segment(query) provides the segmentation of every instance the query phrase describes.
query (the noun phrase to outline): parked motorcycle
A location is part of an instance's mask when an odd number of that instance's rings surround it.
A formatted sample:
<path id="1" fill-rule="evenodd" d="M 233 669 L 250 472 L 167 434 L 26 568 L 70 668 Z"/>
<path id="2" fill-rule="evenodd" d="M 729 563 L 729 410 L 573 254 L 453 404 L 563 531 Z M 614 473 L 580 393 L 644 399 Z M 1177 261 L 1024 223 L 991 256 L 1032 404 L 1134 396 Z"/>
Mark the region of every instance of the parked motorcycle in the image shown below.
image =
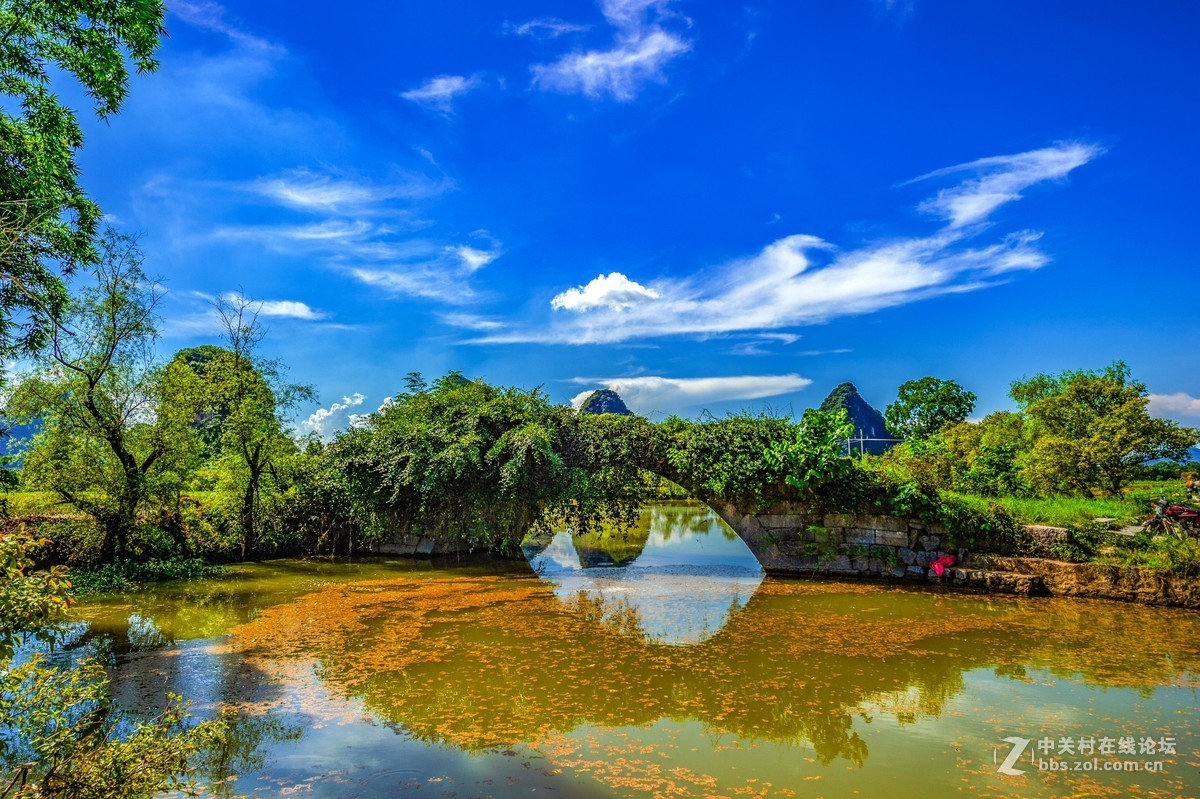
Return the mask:
<path id="1" fill-rule="evenodd" d="M 1153 533 L 1165 533 L 1181 538 L 1191 535 L 1200 534 L 1200 510 L 1190 507 L 1171 503 L 1163 496 L 1157 501 L 1150 504 L 1154 512 L 1145 519 L 1143 525 L 1143 530 Z"/>

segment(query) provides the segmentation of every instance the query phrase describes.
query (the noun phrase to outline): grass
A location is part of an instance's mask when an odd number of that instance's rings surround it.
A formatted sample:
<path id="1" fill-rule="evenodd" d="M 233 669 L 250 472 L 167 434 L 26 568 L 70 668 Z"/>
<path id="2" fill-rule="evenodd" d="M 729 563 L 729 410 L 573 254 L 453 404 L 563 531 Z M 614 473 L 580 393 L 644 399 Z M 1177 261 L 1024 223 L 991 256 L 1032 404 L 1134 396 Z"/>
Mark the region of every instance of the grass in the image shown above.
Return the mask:
<path id="1" fill-rule="evenodd" d="M 12 491 L 3 496 L 7 499 L 9 516 L 57 515 L 77 515 L 78 511 L 69 505 L 63 503 L 57 495 L 51 492 L 29 491 Z"/>
<path id="2" fill-rule="evenodd" d="M 951 492 L 947 494 L 981 510 L 993 503 L 1002 507 L 1018 521 L 1027 524 L 1039 524 L 1076 529 L 1093 527 L 1097 518 L 1113 518 L 1119 526 L 1140 523 L 1149 512 L 1150 503 L 1162 495 L 1180 503 L 1186 499 L 1182 484 L 1177 481 L 1157 482 L 1142 481 L 1126 487 L 1124 495 L 1120 497 L 1008 497 L 992 498 Z"/>
<path id="3" fill-rule="evenodd" d="M 46 515 L 79 516 L 79 511 L 65 502 L 55 493 L 46 491 L 12 491 L 5 494 L 0 494 L 0 498 L 7 499 L 9 516 L 35 516 Z M 212 491 L 186 491 L 183 496 L 194 500 L 202 506 L 214 505 L 218 494 Z"/>
<path id="4" fill-rule="evenodd" d="M 948 492 L 950 496 L 980 510 L 984 510 L 993 504 L 1001 506 L 1017 521 L 1026 524 L 1040 524 L 1074 529 L 1093 525 L 1096 518 L 1113 518 L 1122 524 L 1129 524 L 1140 518 L 1141 508 L 1125 498 L 1090 499 L 1069 497 L 1035 498 L 1002 497 L 994 498 Z"/>

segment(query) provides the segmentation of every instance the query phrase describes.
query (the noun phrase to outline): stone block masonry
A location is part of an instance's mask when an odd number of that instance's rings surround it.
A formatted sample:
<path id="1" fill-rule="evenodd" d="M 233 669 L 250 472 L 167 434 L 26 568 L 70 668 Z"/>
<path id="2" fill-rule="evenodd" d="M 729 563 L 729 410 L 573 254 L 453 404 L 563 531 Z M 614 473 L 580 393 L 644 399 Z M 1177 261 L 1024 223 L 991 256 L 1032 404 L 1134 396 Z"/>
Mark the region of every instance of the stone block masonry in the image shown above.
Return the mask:
<path id="1" fill-rule="evenodd" d="M 921 521 L 878 514 L 818 513 L 798 503 L 779 503 L 758 513 L 745 513 L 733 506 L 718 506 L 714 509 L 742 538 L 768 573 L 801 575 L 822 574 L 841 576 L 928 578 L 928 565 L 942 555 L 951 554 L 961 559 L 965 553 L 953 548 L 947 531 L 930 527 Z"/>
<path id="2" fill-rule="evenodd" d="M 397 533 L 390 538 L 370 543 L 370 551 L 375 554 L 386 554 L 424 557 L 465 553 L 471 550 L 465 542 L 452 539 L 429 536 L 418 533 L 401 534 Z"/>
<path id="3" fill-rule="evenodd" d="M 1200 579 L 1132 567 L 1122 568 L 1089 563 L 1073 563 L 1045 558 L 974 555 L 955 547 L 950 530 L 916 520 L 872 514 L 818 513 L 796 503 L 780 503 L 755 513 L 746 513 L 731 505 L 712 504 L 713 509 L 739 534 L 767 572 L 775 575 L 879 578 L 937 583 L 965 590 L 1032 596 L 1071 596 L 1200 609 Z M 1067 529 L 1031 524 L 1024 529 L 1036 548 L 1046 550 L 1069 537 Z M 940 578 L 928 569 L 934 560 L 950 553 L 959 561 Z"/>

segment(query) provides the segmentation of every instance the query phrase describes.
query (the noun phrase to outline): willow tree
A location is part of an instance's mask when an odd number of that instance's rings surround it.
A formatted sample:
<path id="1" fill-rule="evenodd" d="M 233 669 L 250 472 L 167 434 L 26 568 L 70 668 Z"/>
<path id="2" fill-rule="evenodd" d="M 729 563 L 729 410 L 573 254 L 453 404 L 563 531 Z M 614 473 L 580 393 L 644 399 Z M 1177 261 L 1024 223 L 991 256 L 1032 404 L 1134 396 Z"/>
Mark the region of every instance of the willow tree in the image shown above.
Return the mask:
<path id="1" fill-rule="evenodd" d="M 643 418 L 609 416 L 579 416 L 570 407 L 552 405 L 542 391 L 499 387 L 453 372 L 427 385 L 417 375 L 409 376 L 408 389 L 358 427 L 340 435 L 326 455 L 346 477 L 348 493 L 360 509 L 369 531 L 378 534 L 413 531 L 461 539 L 472 545 L 497 546 L 516 544 L 532 529 L 546 529 L 556 521 L 582 532 L 606 519 L 631 522 L 645 492 L 640 463 L 647 459 L 650 428 Z"/>

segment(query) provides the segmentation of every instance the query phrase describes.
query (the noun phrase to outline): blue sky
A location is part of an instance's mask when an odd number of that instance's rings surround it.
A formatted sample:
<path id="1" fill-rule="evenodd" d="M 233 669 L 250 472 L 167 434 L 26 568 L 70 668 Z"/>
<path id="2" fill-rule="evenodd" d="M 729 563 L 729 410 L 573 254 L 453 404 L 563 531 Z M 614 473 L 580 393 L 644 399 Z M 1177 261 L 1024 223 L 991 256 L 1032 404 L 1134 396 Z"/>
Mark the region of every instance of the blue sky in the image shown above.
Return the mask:
<path id="1" fill-rule="evenodd" d="M 141 235 L 149 272 L 165 280 L 163 351 L 217 339 L 209 298 L 238 291 L 262 304 L 267 351 L 320 391 L 321 408 L 303 408 L 300 427 L 327 433 L 401 389 L 409 370 L 435 376 L 453 368 L 506 385 L 541 386 L 558 402 L 607 384 L 651 416 L 768 406 L 800 412 L 847 379 L 881 409 L 902 381 L 928 375 L 955 379 L 979 395 L 978 415 L 1007 406 L 1007 384 L 1022 375 L 1126 360 L 1150 389 L 1157 412 L 1200 425 L 1196 260 L 1199 7 L 1189 2 L 763 2 L 744 4 L 684 1 L 351 3 L 172 1 L 159 72 L 137 78 L 125 111 L 106 124 L 88 123 L 82 180 L 118 227 Z"/>

